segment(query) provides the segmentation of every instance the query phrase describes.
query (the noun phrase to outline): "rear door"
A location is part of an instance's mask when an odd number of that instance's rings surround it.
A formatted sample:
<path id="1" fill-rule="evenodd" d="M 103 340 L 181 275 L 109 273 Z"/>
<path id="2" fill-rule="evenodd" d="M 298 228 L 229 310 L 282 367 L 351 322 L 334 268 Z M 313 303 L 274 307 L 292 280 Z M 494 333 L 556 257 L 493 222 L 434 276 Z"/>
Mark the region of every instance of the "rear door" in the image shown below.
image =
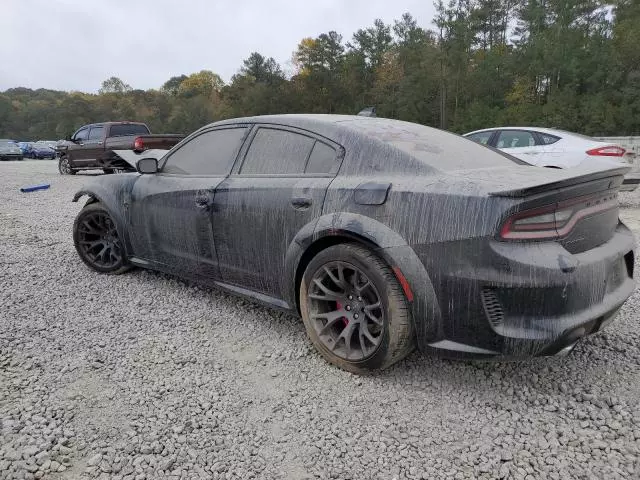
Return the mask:
<path id="1" fill-rule="evenodd" d="M 216 188 L 213 219 L 215 243 L 223 282 L 258 292 L 277 299 L 283 298 L 283 268 L 287 250 L 296 234 L 306 225 L 312 224 L 321 214 L 327 188 L 337 172 L 343 155 L 340 146 L 306 131 L 271 125 L 260 125 L 255 127 L 250 144 L 241 155 L 243 162 Z"/>
<path id="2" fill-rule="evenodd" d="M 533 165 L 539 165 L 539 163 L 544 161 L 544 157 L 546 150 L 545 145 L 540 145 L 534 132 L 523 130 L 516 130 L 511 129 L 507 130 L 500 130 L 497 135 L 495 142 L 497 148 L 506 152 L 524 161 Z"/>
<path id="3" fill-rule="evenodd" d="M 156 268 L 186 277 L 198 279 L 210 283 L 218 279 L 218 267 L 211 222 L 212 207 L 216 188 L 230 172 L 249 130 L 248 126 L 230 126 L 198 132 L 166 156 L 158 174 L 140 176 L 133 188 L 129 211 L 129 219 L 132 238 L 133 255 L 138 259 L 151 264 Z"/>

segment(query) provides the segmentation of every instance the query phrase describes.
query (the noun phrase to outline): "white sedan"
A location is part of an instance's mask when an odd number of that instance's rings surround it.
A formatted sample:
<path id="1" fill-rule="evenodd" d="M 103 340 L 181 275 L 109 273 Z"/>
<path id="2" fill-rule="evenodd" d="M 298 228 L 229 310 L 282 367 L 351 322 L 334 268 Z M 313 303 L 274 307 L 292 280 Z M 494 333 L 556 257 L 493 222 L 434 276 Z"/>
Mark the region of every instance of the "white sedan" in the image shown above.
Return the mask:
<path id="1" fill-rule="evenodd" d="M 553 168 L 571 168 L 581 166 L 600 166 L 604 169 L 622 165 L 634 167 L 635 154 L 618 145 L 599 141 L 590 137 L 557 129 L 530 127 L 501 127 L 474 131 L 464 135 L 465 137 L 482 144 L 502 150 L 532 165 Z M 625 180 L 624 190 L 635 189 L 638 185 L 638 180 L 629 175 Z"/>

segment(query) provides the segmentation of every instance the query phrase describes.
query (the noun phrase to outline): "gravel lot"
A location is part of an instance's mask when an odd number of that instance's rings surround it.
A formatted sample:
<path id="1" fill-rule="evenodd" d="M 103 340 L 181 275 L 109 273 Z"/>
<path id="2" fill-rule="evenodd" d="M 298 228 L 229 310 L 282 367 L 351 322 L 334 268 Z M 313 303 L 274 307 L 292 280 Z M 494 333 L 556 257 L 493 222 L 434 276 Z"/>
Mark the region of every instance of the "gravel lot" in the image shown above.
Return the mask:
<path id="1" fill-rule="evenodd" d="M 138 270 L 114 278 L 90 272 L 76 255 L 71 239 L 72 220 L 82 205 L 70 203 L 72 195 L 88 176 L 61 177 L 52 161 L 0 162 L 0 479 L 164 479 L 246 478 L 289 479 L 332 478 L 342 479 L 499 478 L 533 479 L 604 478 L 640 478 L 640 331 L 638 327 L 639 293 L 634 294 L 610 329 L 579 344 L 570 356 L 517 363 L 451 362 L 415 355 L 382 374 L 360 378 L 328 366 L 312 349 L 299 320 L 214 291 L 203 289 L 160 274 Z M 640 236 L 640 192 L 622 195 L 624 217 Z M 20 193 L 19 186 L 45 181 L 52 183 L 48 191 Z"/>

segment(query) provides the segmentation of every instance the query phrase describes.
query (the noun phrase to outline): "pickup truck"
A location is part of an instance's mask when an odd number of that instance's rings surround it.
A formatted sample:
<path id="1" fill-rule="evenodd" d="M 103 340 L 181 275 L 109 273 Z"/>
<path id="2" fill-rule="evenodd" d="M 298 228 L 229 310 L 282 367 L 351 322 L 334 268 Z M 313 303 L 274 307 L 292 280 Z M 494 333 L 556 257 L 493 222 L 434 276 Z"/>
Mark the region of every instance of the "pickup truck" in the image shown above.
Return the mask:
<path id="1" fill-rule="evenodd" d="M 130 150 L 137 153 L 150 149 L 169 149 L 182 140 L 186 136 L 177 134 L 151 134 L 146 124 L 134 122 L 105 122 L 86 125 L 77 130 L 74 134 L 67 138 L 67 143 L 57 147 L 59 172 L 64 175 L 72 175 L 81 170 L 89 170 L 102 169 L 104 173 L 116 173 L 130 171 L 135 171 L 135 167 L 114 151 Z"/>

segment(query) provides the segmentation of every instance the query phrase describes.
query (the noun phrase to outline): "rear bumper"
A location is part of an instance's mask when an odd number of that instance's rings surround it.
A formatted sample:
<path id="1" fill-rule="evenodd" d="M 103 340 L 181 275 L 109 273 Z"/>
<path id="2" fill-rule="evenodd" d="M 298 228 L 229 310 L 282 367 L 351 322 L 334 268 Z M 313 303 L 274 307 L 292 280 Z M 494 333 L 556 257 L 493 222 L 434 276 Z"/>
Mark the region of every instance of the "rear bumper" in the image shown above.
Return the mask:
<path id="1" fill-rule="evenodd" d="M 448 357 L 479 358 L 516 358 L 556 354 L 586 335 L 594 333 L 607 325 L 634 290 L 633 270 L 635 241 L 630 231 L 620 223 L 611 239 L 598 247 L 579 254 L 571 254 L 555 241 L 530 245 L 485 240 L 481 247 L 477 240 L 439 247 L 429 256 L 442 259 L 457 258 L 453 265 L 445 270 L 431 274 L 432 268 L 428 266 L 441 314 L 435 337 L 419 342 L 422 350 Z"/>
<path id="2" fill-rule="evenodd" d="M 623 183 L 620 188 L 620 191 L 634 191 L 640 184 L 640 177 L 634 176 L 629 176 L 624 179 Z"/>

